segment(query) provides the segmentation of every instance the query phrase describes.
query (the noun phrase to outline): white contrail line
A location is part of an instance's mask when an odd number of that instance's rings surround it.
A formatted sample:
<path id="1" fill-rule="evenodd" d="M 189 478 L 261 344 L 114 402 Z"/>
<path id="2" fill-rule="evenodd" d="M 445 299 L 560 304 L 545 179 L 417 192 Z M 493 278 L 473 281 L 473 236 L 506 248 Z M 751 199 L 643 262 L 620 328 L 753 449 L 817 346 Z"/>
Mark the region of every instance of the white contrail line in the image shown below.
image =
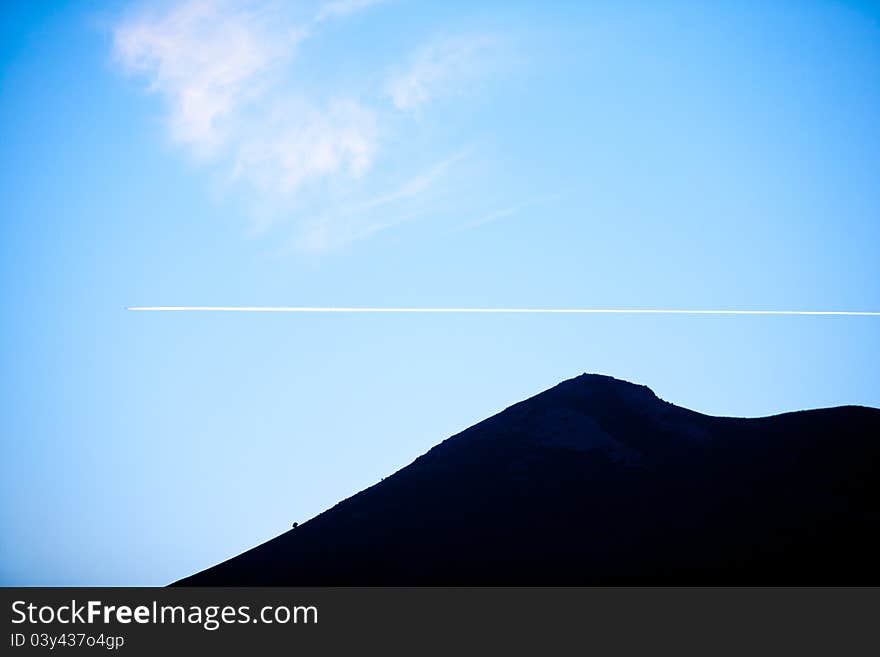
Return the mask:
<path id="1" fill-rule="evenodd" d="M 127 308 L 127 310 L 142 312 L 233 312 L 280 313 L 517 313 L 540 314 L 631 314 L 674 315 L 784 315 L 807 316 L 880 316 L 880 311 L 775 310 L 690 309 L 605 309 L 583 308 L 429 308 L 359 307 L 301 307 L 279 306 L 140 306 Z"/>

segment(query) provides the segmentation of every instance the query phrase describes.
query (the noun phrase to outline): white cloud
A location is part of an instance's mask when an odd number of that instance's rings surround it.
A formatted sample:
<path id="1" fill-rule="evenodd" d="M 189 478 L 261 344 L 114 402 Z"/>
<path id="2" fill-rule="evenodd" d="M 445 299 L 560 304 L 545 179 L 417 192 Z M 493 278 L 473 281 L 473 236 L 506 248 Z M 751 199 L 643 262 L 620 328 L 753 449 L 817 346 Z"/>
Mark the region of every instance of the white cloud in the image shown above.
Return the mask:
<path id="1" fill-rule="evenodd" d="M 243 131 L 241 142 L 235 156 L 233 178 L 244 179 L 264 193 L 288 196 L 295 192 L 307 181 L 337 174 L 345 174 L 353 178 L 361 177 L 372 165 L 377 147 L 376 119 L 372 111 L 353 101 L 333 101 L 319 107 L 302 100 L 292 100 L 277 105 L 271 112 L 261 118 L 258 128 L 251 132 Z"/>
<path id="2" fill-rule="evenodd" d="M 393 217 L 376 218 L 372 210 L 421 195 L 438 180 L 456 158 L 449 159 L 395 187 L 385 176 L 386 191 L 358 184 L 372 169 L 379 155 L 381 138 L 395 118 L 381 103 L 383 88 L 367 89 L 333 88 L 331 76 L 321 76 L 320 83 L 299 62 L 311 34 L 331 28 L 331 23 L 377 4 L 383 0 L 337 0 L 309 5 L 245 0 L 169 0 L 163 10 L 137 13 L 118 23 L 113 33 L 115 54 L 126 72 L 146 78 L 149 90 L 165 100 L 170 138 L 218 169 L 224 179 L 244 190 L 247 203 L 264 214 L 258 228 L 266 228 L 282 214 L 295 220 L 302 242 L 318 250 L 353 241 L 400 222 Z M 388 88 L 394 107 L 402 111 L 419 107 L 473 75 L 489 40 L 474 38 L 442 41 L 419 52 L 403 74 L 393 79 Z M 380 73 L 371 79 L 388 79 Z"/>
<path id="3" fill-rule="evenodd" d="M 170 134 L 174 140 L 192 147 L 195 152 L 228 166 L 233 180 L 246 182 L 262 195 L 289 198 L 303 185 L 334 175 L 362 176 L 372 164 L 378 143 L 374 112 L 354 99 L 343 96 L 328 99 L 314 98 L 285 78 L 285 68 L 316 22 L 346 15 L 375 3 L 364 0 L 337 1 L 325 5 L 311 18 L 296 22 L 281 5 L 227 0 L 186 0 L 173 4 L 165 14 L 142 14 L 119 25 L 114 33 L 115 50 L 126 70 L 147 77 L 151 90 L 168 101 Z"/>
<path id="4" fill-rule="evenodd" d="M 188 0 L 175 6 L 166 14 L 159 16 L 144 15 L 119 25 L 114 33 L 115 51 L 128 71 L 144 74 L 150 80 L 150 89 L 166 98 L 170 108 L 170 127 L 173 138 L 203 151 L 216 149 L 234 128 L 221 123 L 229 120 L 241 106 L 258 95 L 272 68 L 292 53 L 303 34 L 295 29 L 277 31 L 269 29 L 264 16 L 245 5 L 219 0 Z"/>
<path id="5" fill-rule="evenodd" d="M 391 77 L 387 84 L 387 93 L 396 108 L 402 111 L 416 110 L 430 101 L 459 89 L 467 82 L 485 74 L 492 65 L 490 61 L 496 44 L 494 39 L 483 36 L 478 37 L 447 39 L 436 42 L 421 49 L 403 71 Z"/>

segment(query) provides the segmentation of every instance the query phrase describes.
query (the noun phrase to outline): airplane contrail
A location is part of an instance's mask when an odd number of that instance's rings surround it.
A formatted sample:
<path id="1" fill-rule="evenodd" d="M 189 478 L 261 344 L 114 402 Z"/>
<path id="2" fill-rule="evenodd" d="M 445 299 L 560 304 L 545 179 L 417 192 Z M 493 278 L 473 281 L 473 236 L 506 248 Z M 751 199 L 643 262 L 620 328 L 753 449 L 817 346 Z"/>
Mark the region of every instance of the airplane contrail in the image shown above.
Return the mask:
<path id="1" fill-rule="evenodd" d="M 547 314 L 604 314 L 687 315 L 783 315 L 806 316 L 880 316 L 880 311 L 783 310 L 692 309 L 609 309 L 587 308 L 432 308 L 410 307 L 305 307 L 283 306 L 137 306 L 125 308 L 130 311 L 145 312 L 207 312 L 268 313 L 500 313 Z"/>

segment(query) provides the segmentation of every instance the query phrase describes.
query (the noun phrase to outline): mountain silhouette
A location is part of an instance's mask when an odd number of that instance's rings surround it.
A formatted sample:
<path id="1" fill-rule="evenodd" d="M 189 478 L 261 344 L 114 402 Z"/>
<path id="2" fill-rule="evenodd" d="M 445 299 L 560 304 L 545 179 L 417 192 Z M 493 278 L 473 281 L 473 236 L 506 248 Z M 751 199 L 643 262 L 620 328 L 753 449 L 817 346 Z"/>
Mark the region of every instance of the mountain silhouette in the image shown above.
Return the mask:
<path id="1" fill-rule="evenodd" d="M 623 585 L 630 584 L 765 585 L 880 584 L 880 410 L 855 405 L 749 419 L 706 416 L 660 400 L 649 388 L 605 376 L 584 374 L 517 404 L 440 443 L 405 468 L 282 535 L 229 560 L 180 581 L 175 585 Z"/>

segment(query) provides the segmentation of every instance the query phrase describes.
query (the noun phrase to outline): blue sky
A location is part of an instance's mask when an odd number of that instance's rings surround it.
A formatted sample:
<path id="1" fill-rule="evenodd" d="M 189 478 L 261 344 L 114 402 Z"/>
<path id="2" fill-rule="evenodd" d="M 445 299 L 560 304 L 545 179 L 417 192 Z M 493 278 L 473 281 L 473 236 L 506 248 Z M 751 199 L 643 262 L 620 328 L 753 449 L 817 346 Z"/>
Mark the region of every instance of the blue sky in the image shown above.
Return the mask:
<path id="1" fill-rule="evenodd" d="M 6 2 L 0 12 L 0 433 L 2 437 L 0 583 L 28 585 L 164 585 L 270 538 L 410 462 L 438 441 L 511 404 L 581 372 L 600 372 L 648 385 L 668 401 L 709 413 L 746 416 L 849 403 L 880 406 L 880 321 L 870 317 L 423 316 L 135 314 L 126 305 L 244 305 L 709 308 L 879 310 L 880 289 L 880 5 L 866 2 L 406 2 L 247 3 L 178 1 L 157 3 Z"/>

